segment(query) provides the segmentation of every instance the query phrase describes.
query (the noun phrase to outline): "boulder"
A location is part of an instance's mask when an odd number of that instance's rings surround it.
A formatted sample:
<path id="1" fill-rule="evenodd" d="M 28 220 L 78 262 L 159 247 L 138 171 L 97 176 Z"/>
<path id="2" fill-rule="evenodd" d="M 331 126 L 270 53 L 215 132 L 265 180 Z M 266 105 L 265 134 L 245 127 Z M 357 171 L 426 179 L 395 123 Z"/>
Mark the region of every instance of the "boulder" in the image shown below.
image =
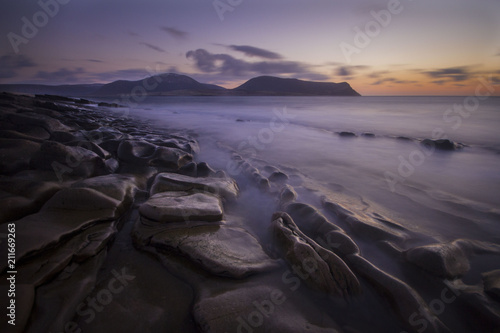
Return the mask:
<path id="1" fill-rule="evenodd" d="M 154 194 L 148 201 L 141 205 L 139 210 L 142 216 L 154 221 L 161 222 L 205 221 L 218 221 L 222 220 L 223 214 L 223 210 L 221 201 L 217 196 L 207 193 L 170 192 Z"/>
<path id="2" fill-rule="evenodd" d="M 151 237 L 149 245 L 155 248 L 172 251 L 189 258 L 195 263 L 199 265 L 205 270 L 215 275 L 236 278 L 243 278 L 256 273 L 267 271 L 278 267 L 277 262 L 271 259 L 264 251 L 256 238 L 243 229 L 234 227 L 211 225 L 203 225 L 187 228 L 169 229 L 158 233 Z"/>
<path id="3" fill-rule="evenodd" d="M 10 174 L 29 169 L 32 155 L 39 151 L 41 146 L 40 144 L 29 140 L 15 139 L 0 139 L 0 174 Z"/>
<path id="4" fill-rule="evenodd" d="M 52 141 L 45 141 L 42 145 L 39 151 L 33 155 L 30 164 L 32 168 L 36 169 L 53 171 L 59 174 L 58 177 L 67 174 L 71 176 L 83 177 L 85 178 L 104 174 L 108 173 L 104 161 L 98 155 L 91 151 L 81 147 L 74 147 L 68 146 Z"/>
<path id="5" fill-rule="evenodd" d="M 496 300 L 498 302 L 500 302 L 500 269 L 499 269 L 485 273 L 482 274 L 482 277 L 484 288 L 485 293 Z"/>
<path id="6" fill-rule="evenodd" d="M 151 195 L 161 192 L 170 191 L 194 191 L 214 193 L 226 199 L 234 199 L 238 196 L 239 190 L 237 184 L 233 179 L 229 178 L 190 177 L 188 176 L 171 173 L 161 173 L 156 176 L 150 191 Z"/>
<path id="7" fill-rule="evenodd" d="M 308 285 L 315 289 L 323 291 L 333 296 L 348 297 L 346 296 L 359 294 L 361 289 L 360 284 L 357 278 L 343 260 L 334 253 L 322 247 L 301 232 L 290 216 L 285 213 L 274 213 L 273 218 L 272 227 L 274 236 L 288 263 L 293 267 L 297 267 L 305 271 L 303 278 Z"/>
<path id="8" fill-rule="evenodd" d="M 404 258 L 408 261 L 427 271 L 432 274 L 450 279 L 454 279 L 463 275 L 469 271 L 470 267 L 469 261 L 466 252 L 464 252 L 460 246 L 455 243 L 446 243 L 444 244 L 434 244 L 416 247 L 408 250 L 404 252 Z"/>

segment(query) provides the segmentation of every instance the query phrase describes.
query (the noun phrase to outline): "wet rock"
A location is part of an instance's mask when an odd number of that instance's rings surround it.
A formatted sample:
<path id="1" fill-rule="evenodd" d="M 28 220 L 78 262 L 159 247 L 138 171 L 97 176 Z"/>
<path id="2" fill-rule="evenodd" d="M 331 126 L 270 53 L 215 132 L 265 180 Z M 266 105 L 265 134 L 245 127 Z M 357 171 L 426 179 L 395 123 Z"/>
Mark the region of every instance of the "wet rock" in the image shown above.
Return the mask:
<path id="1" fill-rule="evenodd" d="M 374 138 L 375 136 L 375 134 L 369 132 L 365 132 L 361 134 L 361 136 L 369 138 Z"/>
<path id="2" fill-rule="evenodd" d="M 78 139 L 79 138 L 72 133 L 64 131 L 55 131 L 51 134 L 50 139 L 51 141 L 55 141 L 61 143 L 66 143 L 72 141 L 74 141 Z"/>
<path id="3" fill-rule="evenodd" d="M 257 240 L 245 230 L 235 227 L 202 225 L 189 228 L 171 229 L 160 232 L 151 237 L 149 245 L 155 248 L 172 251 L 189 258 L 210 273 L 221 276 L 225 276 L 235 278 L 243 278 L 252 274 L 271 270 L 277 267 L 277 263 L 268 257 Z"/>
<path id="4" fill-rule="evenodd" d="M 410 318 L 415 318 L 416 315 L 427 324 L 425 328 L 418 332 L 450 332 L 447 328 L 432 312 L 428 307 L 424 300 L 419 296 L 417 292 L 405 283 L 381 270 L 359 255 L 349 255 L 346 259 L 353 271 L 358 274 L 364 277 L 384 298 L 388 298 L 393 309 L 399 316 L 401 322 L 409 332 L 417 332 L 416 327 L 411 325 Z"/>
<path id="5" fill-rule="evenodd" d="M 8 119 L 14 124 L 20 127 L 31 126 L 40 127 L 49 133 L 57 131 L 68 131 L 71 129 L 63 124 L 58 120 L 48 116 L 41 114 L 33 112 L 24 112 L 22 113 L 17 113 L 9 115 Z"/>
<path id="6" fill-rule="evenodd" d="M 455 243 L 447 243 L 443 244 L 432 244 L 413 248 L 404 252 L 404 256 L 406 260 L 435 275 L 451 279 L 459 277 L 469 271 L 470 267 L 469 261 L 466 253 Z"/>
<path id="7" fill-rule="evenodd" d="M 128 140 L 124 140 L 119 145 L 117 153 L 120 160 L 131 163 L 142 165 L 144 165 L 171 168 L 175 170 L 184 165 L 192 161 L 192 156 L 189 154 L 179 149 L 175 148 L 159 147 L 153 144 L 144 141 L 134 140 L 136 141 Z"/>
<path id="8" fill-rule="evenodd" d="M 202 162 L 197 165 L 197 177 L 210 177 L 216 175 L 216 173 L 206 162 Z"/>
<path id="9" fill-rule="evenodd" d="M 197 169 L 197 165 L 195 162 L 191 162 L 179 168 L 178 173 L 183 175 L 193 177 L 197 177 L 198 172 Z"/>
<path id="10" fill-rule="evenodd" d="M 74 147 L 68 146 L 52 141 L 45 141 L 42 145 L 39 151 L 33 155 L 30 164 L 32 168 L 43 170 L 51 170 L 57 173 L 58 171 L 63 174 L 67 174 L 73 176 L 86 177 L 90 177 L 107 173 L 104 161 L 98 155 L 91 151 L 81 147 Z"/>
<path id="11" fill-rule="evenodd" d="M 41 146 L 40 144 L 29 140 L 11 139 L 0 139 L 0 174 L 10 174 L 24 170 L 29 169 L 32 155 L 39 151 Z"/>
<path id="12" fill-rule="evenodd" d="M 196 178 L 172 173 L 161 173 L 156 176 L 150 191 L 151 195 L 161 192 L 170 191 L 192 191 L 190 190 L 213 193 L 227 199 L 236 199 L 239 191 L 238 187 L 235 181 L 229 178 L 216 178 L 200 177 Z"/>
<path id="13" fill-rule="evenodd" d="M 282 189 L 280 193 L 280 200 L 281 204 L 285 204 L 286 203 L 295 201 L 297 198 L 297 194 L 293 188 L 293 187 L 289 185 L 285 185 Z"/>
<path id="14" fill-rule="evenodd" d="M 447 151 L 451 151 L 463 148 L 463 144 L 456 143 L 448 139 L 437 139 L 439 140 L 424 139 L 424 140 L 420 143 L 428 148 L 434 147 L 435 149 Z"/>
<path id="15" fill-rule="evenodd" d="M 363 237 L 369 238 L 378 241 L 390 240 L 402 243 L 409 238 L 409 231 L 405 228 L 397 223 L 381 216 L 375 218 L 364 213 L 360 212 L 353 212 L 339 204 L 323 199 L 323 206 L 334 214 L 340 219 L 350 226 L 353 232 Z"/>
<path id="16" fill-rule="evenodd" d="M 220 221 L 223 216 L 223 211 L 222 204 L 219 198 L 214 195 L 206 193 L 170 192 L 154 194 L 148 201 L 141 205 L 139 210 L 142 216 L 154 221 L 163 222 L 203 221 Z"/>
<path id="17" fill-rule="evenodd" d="M 356 134 L 352 132 L 344 131 L 340 132 L 337 134 L 341 137 L 356 137 Z"/>
<path id="18" fill-rule="evenodd" d="M 344 261 L 331 251 L 325 249 L 301 232 L 290 216 L 285 213 L 274 213 L 273 218 L 272 227 L 274 236 L 278 245 L 282 250 L 287 261 L 292 267 L 300 267 L 307 271 L 304 277 L 305 282 L 311 287 L 325 292 L 334 296 L 346 297 L 360 293 L 361 288 L 358 280 Z"/>
<path id="19" fill-rule="evenodd" d="M 286 174 L 280 171 L 275 171 L 268 177 L 269 181 L 276 183 L 282 183 L 286 182 L 289 178 Z"/>
<path id="20" fill-rule="evenodd" d="M 484 291 L 498 302 L 500 302 L 500 269 L 492 271 L 485 273 L 483 273 L 482 276 L 484 287 Z"/>
<path id="21" fill-rule="evenodd" d="M 230 290 L 199 299 L 194 306 L 193 313 L 196 321 L 202 332 L 276 332 L 299 333 L 307 332 L 326 333 L 338 333 L 336 325 L 326 318 L 321 324 L 326 324 L 327 328 L 310 322 L 302 311 L 296 308 L 289 299 L 289 295 L 285 295 L 280 289 L 266 285 L 252 285 Z M 263 313 L 258 310 L 263 309 Z"/>
<path id="22" fill-rule="evenodd" d="M 53 196 L 56 192 L 60 190 L 60 185 L 50 182 L 35 181 L 21 178 L 9 178 L 0 180 L 0 205 L 2 209 L 0 212 L 0 224 L 5 222 L 19 219 L 27 215 L 37 212 L 49 198 Z"/>

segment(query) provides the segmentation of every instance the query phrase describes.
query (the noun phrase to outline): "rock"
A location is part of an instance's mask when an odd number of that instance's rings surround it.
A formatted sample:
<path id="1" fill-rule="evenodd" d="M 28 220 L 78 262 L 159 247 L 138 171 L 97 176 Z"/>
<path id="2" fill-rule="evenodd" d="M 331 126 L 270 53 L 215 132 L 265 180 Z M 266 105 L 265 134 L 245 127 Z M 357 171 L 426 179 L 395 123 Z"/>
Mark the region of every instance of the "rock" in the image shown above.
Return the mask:
<path id="1" fill-rule="evenodd" d="M 432 139 L 426 139 L 422 140 L 421 144 L 427 147 L 428 149 L 432 147 L 433 148 L 440 150 L 449 151 L 451 151 L 463 148 L 463 144 L 456 143 L 448 139 L 430 140 Z"/>
<path id="2" fill-rule="evenodd" d="M 275 171 L 268 178 L 270 182 L 278 183 L 282 183 L 286 182 L 289 178 L 286 174 L 280 171 Z"/>
<path id="3" fill-rule="evenodd" d="M 202 225 L 189 228 L 171 229 L 160 232 L 151 237 L 149 245 L 155 248 L 172 251 L 189 258 L 204 269 L 209 272 L 216 275 L 237 278 L 243 278 L 256 273 L 267 271 L 278 267 L 277 263 L 268 257 L 257 240 L 245 230 L 240 228 L 214 225 Z"/>
<path id="4" fill-rule="evenodd" d="M 361 134 L 361 136 L 369 138 L 374 138 L 375 136 L 375 134 L 369 132 L 365 132 Z"/>
<path id="5" fill-rule="evenodd" d="M 78 140 L 80 141 L 75 141 L 67 142 L 66 145 L 74 147 L 81 147 L 93 152 L 103 159 L 107 159 L 111 157 L 111 154 L 96 144 L 92 142 L 83 140 Z"/>
<path id="6" fill-rule="evenodd" d="M 397 223 L 381 216 L 374 218 L 362 212 L 353 212 L 339 204 L 323 199 L 323 206 L 334 214 L 340 219 L 349 225 L 353 232 L 363 237 L 372 239 L 378 241 L 393 240 L 402 243 L 409 238 L 409 231 L 405 228 Z"/>
<path id="7" fill-rule="evenodd" d="M 61 180 L 63 174 L 80 177 L 90 177 L 107 173 L 106 167 L 104 162 L 98 155 L 91 151 L 81 147 L 71 147 L 52 141 L 45 141 L 42 145 L 39 151 L 33 155 L 30 164 L 31 167 L 36 169 L 54 171 Z"/>
<path id="8" fill-rule="evenodd" d="M 203 221 L 218 221 L 222 220 L 223 214 L 222 204 L 219 198 L 214 195 L 206 193 L 170 192 L 154 194 L 148 201 L 141 205 L 139 210 L 142 216 L 154 221 L 163 222 Z"/>
<path id="9" fill-rule="evenodd" d="M 433 274 L 442 277 L 453 279 L 461 276 L 468 272 L 470 268 L 469 260 L 466 253 L 455 243 L 447 243 L 443 244 L 434 244 L 417 247 L 408 250 L 404 252 L 404 258 L 408 261 Z"/>
<path id="10" fill-rule="evenodd" d="M 202 162 L 197 165 L 197 177 L 210 177 L 216 175 L 216 173 L 206 162 Z"/>
<path id="11" fill-rule="evenodd" d="M 482 274 L 482 278 L 484 287 L 485 294 L 486 293 L 493 298 L 498 302 L 500 302 L 500 269 L 499 269 L 485 273 Z"/>
<path id="12" fill-rule="evenodd" d="M 274 213 L 273 218 L 272 227 L 274 236 L 278 245 L 282 250 L 287 261 L 292 267 L 298 267 L 305 270 L 304 280 L 311 288 L 323 291 L 333 296 L 347 297 L 347 296 L 359 294 L 362 289 L 358 280 L 344 261 L 331 251 L 325 249 L 301 232 L 290 216 L 285 213 Z"/>
<path id="13" fill-rule="evenodd" d="M 60 185 L 50 182 L 35 181 L 21 178 L 9 178 L 0 180 L 0 206 L 3 208 L 0 212 L 0 224 L 5 222 L 19 219 L 27 215 L 37 212 L 49 198 L 53 196 L 56 192 L 60 190 Z"/>
<path id="14" fill-rule="evenodd" d="M 238 195 L 239 191 L 238 187 L 235 181 L 229 178 L 216 178 L 200 177 L 196 178 L 172 173 L 161 173 L 156 176 L 150 191 L 151 195 L 161 192 L 170 191 L 189 191 L 193 190 L 196 191 L 214 193 L 226 199 L 236 199 Z"/>
<path id="15" fill-rule="evenodd" d="M 119 159 L 123 161 L 140 165 L 164 167 L 176 170 L 180 167 L 192 161 L 192 156 L 189 154 L 179 149 L 175 148 L 160 147 L 144 141 L 134 140 L 125 140 L 120 143 L 117 151 Z"/>
<path id="16" fill-rule="evenodd" d="M 98 210 L 107 211 L 113 211 L 120 206 L 120 202 L 119 201 L 93 189 L 89 188 L 80 188 L 76 187 L 74 188 L 67 188 L 58 192 L 43 206 L 42 211 L 60 210 L 83 211 L 94 211 Z"/>
<path id="17" fill-rule="evenodd" d="M 136 177 L 130 175 L 110 174 L 111 175 L 106 175 L 85 179 L 72 184 L 70 188 L 86 188 L 95 190 L 105 195 L 118 201 L 120 208 L 127 209 L 132 203 L 134 195 L 138 188 Z"/>
<path id="18" fill-rule="evenodd" d="M 66 143 L 72 141 L 74 141 L 78 139 L 79 138 L 72 133 L 65 131 L 55 131 L 51 134 L 50 139 L 51 141 L 55 141 L 61 143 Z"/>
<path id="19" fill-rule="evenodd" d="M 288 185 L 285 185 L 282 189 L 280 193 L 280 203 L 283 204 L 295 201 L 297 198 L 297 194 L 292 186 Z"/>
<path id="20" fill-rule="evenodd" d="M 343 132 L 339 132 L 338 135 L 341 137 L 356 137 L 356 134 L 352 132 L 342 131 Z"/>
<path id="21" fill-rule="evenodd" d="M 425 321 L 427 325 L 425 329 L 420 331 L 437 333 L 444 332 L 449 332 L 445 325 L 437 318 L 429 308 L 423 299 L 419 296 L 417 292 L 405 283 L 381 270 L 359 255 L 348 255 L 346 259 L 353 271 L 362 276 L 385 298 L 388 298 L 393 309 L 399 316 L 401 322 L 409 332 L 416 332 L 416 327 L 411 325 L 409 318 L 415 318 L 415 314 L 419 315 L 420 320 Z"/>
<path id="22" fill-rule="evenodd" d="M 30 166 L 31 156 L 40 150 L 41 144 L 28 140 L 12 139 L 0 139 L 0 174 L 10 174 L 24 170 L 29 169 Z"/>
<path id="23" fill-rule="evenodd" d="M 323 316 L 323 324 L 330 328 L 321 327 L 316 323 L 311 323 L 305 316 L 304 311 L 297 309 L 289 299 L 291 295 L 285 295 L 280 289 L 268 285 L 252 284 L 248 286 L 223 291 L 200 299 L 195 303 L 193 311 L 194 318 L 201 332 L 276 332 L 299 333 L 307 332 L 324 333 L 338 333 L 336 325 Z"/>
<path id="24" fill-rule="evenodd" d="M 13 123 L 20 127 L 30 126 L 41 127 L 49 133 L 56 131 L 68 131 L 71 129 L 64 125 L 58 120 L 48 116 L 41 114 L 33 112 L 24 112 L 22 113 L 17 113 L 9 115 L 8 119 Z"/>
<path id="25" fill-rule="evenodd" d="M 197 169 L 197 165 L 195 162 L 191 162 L 179 168 L 178 173 L 183 175 L 193 177 L 197 177 L 198 172 Z"/>

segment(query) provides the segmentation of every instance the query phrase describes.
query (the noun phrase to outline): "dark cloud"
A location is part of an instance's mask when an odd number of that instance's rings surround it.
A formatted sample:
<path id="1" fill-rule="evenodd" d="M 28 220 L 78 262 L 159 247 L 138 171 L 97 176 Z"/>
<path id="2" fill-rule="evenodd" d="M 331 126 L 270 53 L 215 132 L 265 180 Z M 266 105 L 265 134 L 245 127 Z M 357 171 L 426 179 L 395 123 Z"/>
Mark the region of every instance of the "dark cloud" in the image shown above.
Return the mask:
<path id="1" fill-rule="evenodd" d="M 470 78 L 471 74 L 468 71 L 468 67 L 453 67 L 449 68 L 446 68 L 429 71 L 424 71 L 423 73 L 433 78 L 441 80 L 449 80 L 457 82 L 464 81 Z"/>
<path id="2" fill-rule="evenodd" d="M 414 84 L 418 82 L 416 81 L 405 80 L 401 80 L 394 78 L 390 77 L 388 78 L 383 78 L 371 84 L 374 85 L 380 85 L 385 83 L 402 84 Z"/>
<path id="3" fill-rule="evenodd" d="M 160 47 L 149 43 L 143 42 L 140 43 L 140 44 L 148 47 L 149 48 L 159 52 L 165 53 L 166 51 Z"/>
<path id="4" fill-rule="evenodd" d="M 329 78 L 324 75 L 313 73 L 307 64 L 291 61 L 270 61 L 250 62 L 235 58 L 227 54 L 213 54 L 203 49 L 186 52 L 186 58 L 194 60 L 196 68 L 206 73 L 216 73 L 224 75 L 237 76 L 282 74 L 289 75 L 294 75 L 300 77 L 314 75 L 317 80 L 325 80 Z"/>
<path id="5" fill-rule="evenodd" d="M 86 73 L 83 68 L 80 67 L 75 69 L 60 68 L 59 70 L 51 72 L 43 71 L 38 72 L 35 77 L 38 79 L 42 79 L 46 81 L 65 83 L 72 83 L 80 81 L 82 75 Z"/>
<path id="6" fill-rule="evenodd" d="M 227 47 L 235 51 L 241 52 L 250 57 L 261 57 L 259 58 L 278 60 L 284 58 L 280 54 L 267 50 L 260 48 L 255 47 L 246 45 L 229 45 Z"/>
<path id="7" fill-rule="evenodd" d="M 88 62 L 101 63 L 103 63 L 103 61 L 96 59 L 87 59 Z"/>
<path id="8" fill-rule="evenodd" d="M 36 66 L 36 64 L 29 58 L 23 55 L 14 55 L 8 54 L 0 57 L 0 78 L 12 78 L 16 76 L 19 69 Z"/>
<path id="9" fill-rule="evenodd" d="M 165 27 L 161 27 L 161 31 L 162 30 L 166 32 L 172 37 L 173 37 L 177 39 L 185 39 L 188 37 L 188 33 L 184 31 L 182 31 L 173 27 L 167 27 L 163 26 Z"/>
<path id="10" fill-rule="evenodd" d="M 351 70 L 347 67 L 346 66 L 342 66 L 337 69 L 337 73 L 335 73 L 339 76 L 351 76 L 352 74 Z"/>

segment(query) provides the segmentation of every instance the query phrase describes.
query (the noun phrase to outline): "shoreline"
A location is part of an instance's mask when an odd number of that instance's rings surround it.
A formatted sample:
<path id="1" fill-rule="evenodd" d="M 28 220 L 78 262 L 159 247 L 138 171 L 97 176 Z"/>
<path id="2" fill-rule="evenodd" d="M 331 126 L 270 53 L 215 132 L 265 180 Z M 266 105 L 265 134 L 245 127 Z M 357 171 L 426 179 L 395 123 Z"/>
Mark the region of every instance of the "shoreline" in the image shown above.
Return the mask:
<path id="1" fill-rule="evenodd" d="M 256 332 L 266 330 L 294 332 L 350 332 L 369 330 L 371 323 L 356 323 L 358 312 L 362 317 L 379 316 L 388 322 L 376 324 L 390 331 L 445 332 L 450 318 L 442 319 L 433 299 L 424 294 L 445 295 L 438 300 L 446 307 L 472 306 L 483 318 L 485 328 L 494 328 L 500 321 L 500 314 L 496 312 L 499 275 L 497 271 L 485 272 L 483 285 L 473 291 L 459 279 L 470 269 L 469 256 L 481 253 L 499 255 L 500 245 L 462 239 L 447 243 L 440 243 L 405 228 L 389 218 L 370 212 L 362 212 L 331 198 L 321 198 L 321 209 L 300 201 L 286 174 L 277 169 L 261 171 L 242 156 L 233 153 L 233 161 L 263 202 L 276 203 L 268 230 L 254 231 L 241 211 L 251 207 L 242 194 L 245 190 L 238 181 L 196 159 L 198 144 L 193 138 L 182 133 L 167 133 L 150 122 L 118 115 L 88 101 L 46 95 L 33 97 L 3 93 L 0 97 L 1 137 L 0 188 L 2 192 L 1 233 L 7 234 L 9 225 L 14 224 L 16 237 L 16 326 L 5 327 L 16 332 L 62 331 L 105 332 L 115 329 L 140 331 L 174 329 L 178 331 L 225 332 Z M 385 251 L 396 262 L 401 261 L 405 272 L 422 278 L 417 282 L 397 278 L 368 260 L 357 245 L 357 237 L 365 237 Z M 1 260 L 2 281 L 7 273 L 7 260 Z M 1 242 L 0 253 L 7 259 L 7 242 Z M 383 304 L 379 309 L 363 307 L 364 303 Z"/>

